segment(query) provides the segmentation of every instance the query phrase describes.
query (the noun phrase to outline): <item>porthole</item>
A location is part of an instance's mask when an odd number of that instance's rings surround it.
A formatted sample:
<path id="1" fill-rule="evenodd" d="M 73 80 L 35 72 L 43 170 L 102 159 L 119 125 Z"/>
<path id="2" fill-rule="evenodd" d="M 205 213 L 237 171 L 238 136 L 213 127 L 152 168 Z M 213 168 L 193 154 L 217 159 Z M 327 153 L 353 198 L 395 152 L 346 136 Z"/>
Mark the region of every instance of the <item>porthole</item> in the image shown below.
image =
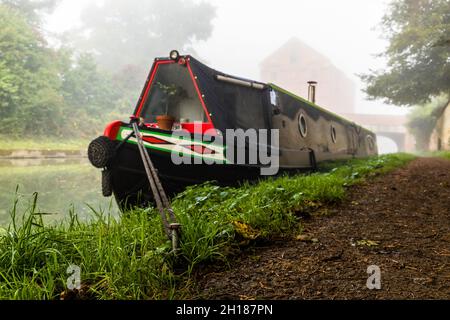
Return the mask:
<path id="1" fill-rule="evenodd" d="M 299 128 L 300 133 L 303 138 L 306 138 L 307 136 L 308 131 L 306 118 L 305 117 L 303 113 L 301 114 L 300 114 L 298 122 Z"/>
<path id="2" fill-rule="evenodd" d="M 332 124 L 331 126 L 331 130 L 330 130 L 332 142 L 335 143 L 337 142 L 337 134 L 336 129 Z"/>
<path id="3" fill-rule="evenodd" d="M 372 136 L 367 136 L 366 141 L 367 139 L 367 144 L 370 151 L 373 151 L 375 149 L 375 145 L 374 140 Z"/>

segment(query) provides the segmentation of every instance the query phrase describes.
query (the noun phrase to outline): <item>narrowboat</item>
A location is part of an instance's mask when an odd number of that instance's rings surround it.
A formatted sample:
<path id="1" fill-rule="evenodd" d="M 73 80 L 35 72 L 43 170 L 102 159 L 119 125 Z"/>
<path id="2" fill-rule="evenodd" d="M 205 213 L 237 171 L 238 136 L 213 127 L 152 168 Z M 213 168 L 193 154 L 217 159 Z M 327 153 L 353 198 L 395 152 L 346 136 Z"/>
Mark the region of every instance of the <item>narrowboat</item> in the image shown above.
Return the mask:
<path id="1" fill-rule="evenodd" d="M 143 206 L 152 202 L 153 198 L 133 128 L 132 122 L 137 120 L 143 144 L 154 165 L 164 190 L 170 197 L 182 191 L 188 186 L 213 181 L 221 185 L 234 185 L 244 181 L 253 181 L 268 175 L 280 174 L 285 172 L 314 169 L 318 163 L 329 160 L 365 157 L 377 154 L 377 141 L 374 133 L 315 104 L 314 98 L 315 82 L 309 83 L 310 95 L 307 100 L 270 83 L 264 83 L 230 75 L 214 70 L 189 55 L 181 55 L 174 49 L 168 58 L 156 58 L 149 74 L 130 121 L 115 121 L 107 125 L 103 135 L 92 141 L 88 150 L 88 157 L 95 167 L 102 169 L 102 187 L 104 196 L 114 195 L 120 207 Z M 272 167 L 277 169 L 263 171 Z"/>

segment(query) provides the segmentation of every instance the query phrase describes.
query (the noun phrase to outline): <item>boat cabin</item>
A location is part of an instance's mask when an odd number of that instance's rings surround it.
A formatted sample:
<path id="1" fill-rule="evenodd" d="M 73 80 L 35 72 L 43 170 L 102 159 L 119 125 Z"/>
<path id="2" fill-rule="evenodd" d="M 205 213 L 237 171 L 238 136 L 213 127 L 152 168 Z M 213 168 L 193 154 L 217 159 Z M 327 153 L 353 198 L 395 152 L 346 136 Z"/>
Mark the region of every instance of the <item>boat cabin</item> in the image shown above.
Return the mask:
<path id="1" fill-rule="evenodd" d="M 209 68 L 190 56 L 183 56 L 173 60 L 161 59 L 156 59 L 136 109 L 135 116 L 143 118 L 146 125 L 150 128 L 157 128 L 170 131 L 179 128 L 194 133 L 194 123 L 202 123 L 202 133 L 210 129 L 217 129 L 224 133 L 226 129 L 270 129 L 269 107 L 265 92 L 268 87 L 264 84 L 241 78 L 232 77 Z"/>

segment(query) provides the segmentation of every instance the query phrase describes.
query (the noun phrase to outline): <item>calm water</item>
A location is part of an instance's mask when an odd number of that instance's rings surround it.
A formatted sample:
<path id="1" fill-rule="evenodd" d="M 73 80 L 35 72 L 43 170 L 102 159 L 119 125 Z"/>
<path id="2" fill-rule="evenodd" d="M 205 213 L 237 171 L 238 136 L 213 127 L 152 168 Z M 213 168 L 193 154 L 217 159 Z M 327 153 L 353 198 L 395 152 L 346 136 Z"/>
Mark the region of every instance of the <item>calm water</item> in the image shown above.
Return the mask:
<path id="1" fill-rule="evenodd" d="M 81 219 L 88 219 L 92 217 L 92 211 L 89 207 L 114 215 L 118 215 L 118 210 L 113 198 L 104 198 L 101 193 L 101 172 L 90 165 L 86 159 L 53 159 L 49 160 L 0 160 L 0 225 L 5 226 L 11 222 L 10 213 L 15 198 L 19 197 L 18 214 L 24 213 L 31 203 L 33 193 L 38 192 L 38 211 L 49 214 L 45 217 L 47 221 L 59 221 L 67 217 L 72 207 Z M 20 188 L 16 195 L 16 187 Z"/>

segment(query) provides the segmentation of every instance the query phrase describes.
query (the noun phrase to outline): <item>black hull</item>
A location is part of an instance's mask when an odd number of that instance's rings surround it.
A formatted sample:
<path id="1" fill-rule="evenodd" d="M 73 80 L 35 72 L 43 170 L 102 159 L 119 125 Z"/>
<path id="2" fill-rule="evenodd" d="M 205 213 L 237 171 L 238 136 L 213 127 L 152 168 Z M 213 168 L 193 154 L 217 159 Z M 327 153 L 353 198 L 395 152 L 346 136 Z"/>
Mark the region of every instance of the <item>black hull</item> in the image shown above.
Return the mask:
<path id="1" fill-rule="evenodd" d="M 173 164 L 170 153 L 150 149 L 146 149 L 149 154 L 154 165 L 158 172 L 159 177 L 168 196 L 172 197 L 186 189 L 186 187 L 207 182 L 212 181 L 221 186 L 234 186 L 244 181 L 256 181 L 263 177 L 258 166 L 230 165 L 223 165 L 217 164 L 211 165 L 203 164 L 177 165 Z M 113 193 L 120 208 L 123 209 L 133 207 L 143 207 L 153 203 L 153 198 L 140 154 L 136 145 L 129 144 L 125 144 L 116 155 L 108 169 L 112 172 L 112 181 L 111 179 Z"/>

